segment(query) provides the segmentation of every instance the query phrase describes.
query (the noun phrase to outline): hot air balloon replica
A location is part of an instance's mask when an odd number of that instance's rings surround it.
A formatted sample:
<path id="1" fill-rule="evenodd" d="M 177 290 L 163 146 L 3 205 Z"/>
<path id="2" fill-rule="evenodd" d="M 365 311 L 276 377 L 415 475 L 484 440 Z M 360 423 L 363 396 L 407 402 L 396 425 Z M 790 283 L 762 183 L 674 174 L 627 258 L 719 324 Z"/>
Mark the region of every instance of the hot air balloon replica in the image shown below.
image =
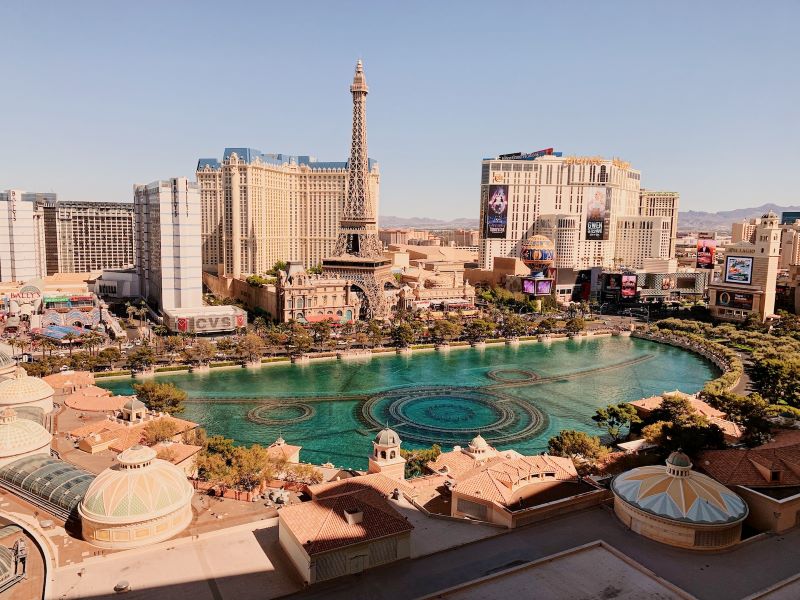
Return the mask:
<path id="1" fill-rule="evenodd" d="M 553 291 L 553 283 L 555 276 L 554 260 L 555 256 L 555 243 L 547 237 L 542 235 L 534 235 L 525 240 L 522 244 L 520 253 L 522 262 L 530 269 L 530 277 L 523 279 L 523 292 L 537 296 L 550 295 Z"/>

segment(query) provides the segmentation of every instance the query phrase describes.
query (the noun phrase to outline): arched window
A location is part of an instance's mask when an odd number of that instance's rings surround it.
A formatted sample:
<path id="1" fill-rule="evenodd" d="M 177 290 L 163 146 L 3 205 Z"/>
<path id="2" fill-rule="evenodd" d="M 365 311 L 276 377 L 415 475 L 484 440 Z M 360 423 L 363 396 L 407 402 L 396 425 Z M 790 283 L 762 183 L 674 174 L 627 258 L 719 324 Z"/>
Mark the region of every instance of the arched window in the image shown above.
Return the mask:
<path id="1" fill-rule="evenodd" d="M 604 183 L 608 181 L 608 176 L 605 164 L 600 167 L 599 179 L 597 180 L 602 183 Z"/>
<path id="2" fill-rule="evenodd" d="M 378 457 L 378 452 L 377 447 L 374 452 L 375 459 L 376 458 Z"/>
<path id="3" fill-rule="evenodd" d="M 390 459 L 394 459 L 396 456 L 396 454 L 394 450 L 393 449 L 390 453 Z"/>
<path id="4" fill-rule="evenodd" d="M 382 459 L 386 459 L 386 451 L 381 451 L 381 457 Z"/>

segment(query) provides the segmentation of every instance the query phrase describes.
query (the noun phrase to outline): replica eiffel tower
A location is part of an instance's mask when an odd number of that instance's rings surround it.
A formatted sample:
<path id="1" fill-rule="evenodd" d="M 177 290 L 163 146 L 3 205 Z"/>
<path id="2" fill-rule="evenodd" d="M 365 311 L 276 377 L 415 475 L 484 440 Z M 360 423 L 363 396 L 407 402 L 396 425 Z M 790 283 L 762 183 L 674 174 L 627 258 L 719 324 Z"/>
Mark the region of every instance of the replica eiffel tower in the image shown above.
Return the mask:
<path id="1" fill-rule="evenodd" d="M 385 291 L 394 288 L 394 279 L 391 273 L 391 261 L 383 256 L 381 243 L 378 237 L 376 210 L 370 197 L 369 182 L 369 162 L 367 148 L 366 97 L 368 92 L 361 59 L 357 64 L 353 82 L 350 88 L 353 98 L 353 120 L 351 149 L 349 163 L 348 188 L 334 256 L 322 259 L 323 274 L 336 275 L 349 280 L 354 290 L 362 299 L 362 317 L 384 319 L 389 317 L 392 303 Z"/>

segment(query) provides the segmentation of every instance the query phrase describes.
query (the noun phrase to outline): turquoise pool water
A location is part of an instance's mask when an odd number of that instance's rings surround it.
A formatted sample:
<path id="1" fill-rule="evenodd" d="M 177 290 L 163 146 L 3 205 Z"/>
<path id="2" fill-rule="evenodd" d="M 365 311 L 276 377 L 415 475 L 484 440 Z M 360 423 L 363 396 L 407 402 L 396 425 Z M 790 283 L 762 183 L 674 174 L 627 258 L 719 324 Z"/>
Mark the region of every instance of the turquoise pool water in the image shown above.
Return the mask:
<path id="1" fill-rule="evenodd" d="M 465 444 L 478 432 L 499 448 L 513 448 L 531 454 L 545 450 L 548 439 L 563 429 L 576 429 L 598 434 L 602 431 L 590 420 L 596 409 L 610 403 L 629 401 L 675 389 L 692 393 L 717 374 L 716 368 L 702 358 L 673 347 L 625 337 L 617 337 L 524 344 L 514 347 L 494 344 L 484 349 L 454 349 L 449 352 L 417 352 L 411 356 L 386 355 L 350 361 L 321 361 L 303 365 L 277 364 L 254 370 L 242 369 L 162 376 L 157 380 L 172 382 L 189 393 L 184 417 L 201 423 L 212 434 L 221 434 L 243 444 L 269 444 L 281 434 L 288 442 L 303 446 L 301 460 L 364 469 L 374 433 L 385 422 L 398 431 L 406 447 L 425 447 L 436 441 L 446 448 L 458 443 Z M 132 379 L 100 382 L 115 393 L 132 393 Z"/>

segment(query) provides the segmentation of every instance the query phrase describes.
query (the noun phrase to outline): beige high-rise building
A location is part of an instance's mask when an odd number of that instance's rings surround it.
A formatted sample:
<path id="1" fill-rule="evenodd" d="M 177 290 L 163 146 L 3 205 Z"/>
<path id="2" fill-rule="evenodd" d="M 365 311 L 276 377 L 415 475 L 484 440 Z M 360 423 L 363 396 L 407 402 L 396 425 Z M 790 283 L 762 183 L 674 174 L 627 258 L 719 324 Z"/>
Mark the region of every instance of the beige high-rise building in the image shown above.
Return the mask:
<path id="1" fill-rule="evenodd" d="M 623 266 L 639 269 L 645 258 L 671 258 L 674 254 L 679 197 L 676 193 L 641 191 L 640 172 L 625 161 L 598 157 L 565 157 L 549 149 L 529 154 L 516 153 L 482 161 L 479 260 L 481 269 L 492 269 L 494 257 L 520 257 L 521 243 L 532 234 L 545 235 L 555 242 L 555 268 L 583 269 L 597 266 L 611 268 Z"/>
<path id="2" fill-rule="evenodd" d="M 677 237 L 678 223 L 679 193 L 673 192 L 657 191 L 642 189 L 639 198 L 639 216 L 662 217 L 668 220 L 670 236 L 669 257 L 675 257 Z"/>
<path id="3" fill-rule="evenodd" d="M 753 242 L 746 240 L 733 243 L 726 247 L 722 272 L 719 280 L 709 284 L 709 306 L 712 317 L 723 320 L 744 321 L 750 313 L 755 313 L 762 320 L 774 313 L 775 305 L 777 272 L 779 267 L 781 247 L 781 231 L 777 215 L 771 212 L 764 215 L 754 223 Z"/>
<path id="4" fill-rule="evenodd" d="M 264 153 L 250 148 L 226 148 L 222 161 L 215 159 L 200 159 L 197 168 L 197 179 L 200 189 L 202 212 L 202 252 L 204 269 L 214 273 L 221 264 L 225 273 L 237 277 L 250 274 L 262 274 L 271 269 L 277 261 L 299 260 L 307 267 L 315 267 L 334 252 L 348 187 L 348 164 L 344 162 L 318 162 L 314 157 Z M 369 160 L 370 199 L 373 203 L 373 214 L 377 214 L 379 193 L 379 171 L 377 161 Z"/>

